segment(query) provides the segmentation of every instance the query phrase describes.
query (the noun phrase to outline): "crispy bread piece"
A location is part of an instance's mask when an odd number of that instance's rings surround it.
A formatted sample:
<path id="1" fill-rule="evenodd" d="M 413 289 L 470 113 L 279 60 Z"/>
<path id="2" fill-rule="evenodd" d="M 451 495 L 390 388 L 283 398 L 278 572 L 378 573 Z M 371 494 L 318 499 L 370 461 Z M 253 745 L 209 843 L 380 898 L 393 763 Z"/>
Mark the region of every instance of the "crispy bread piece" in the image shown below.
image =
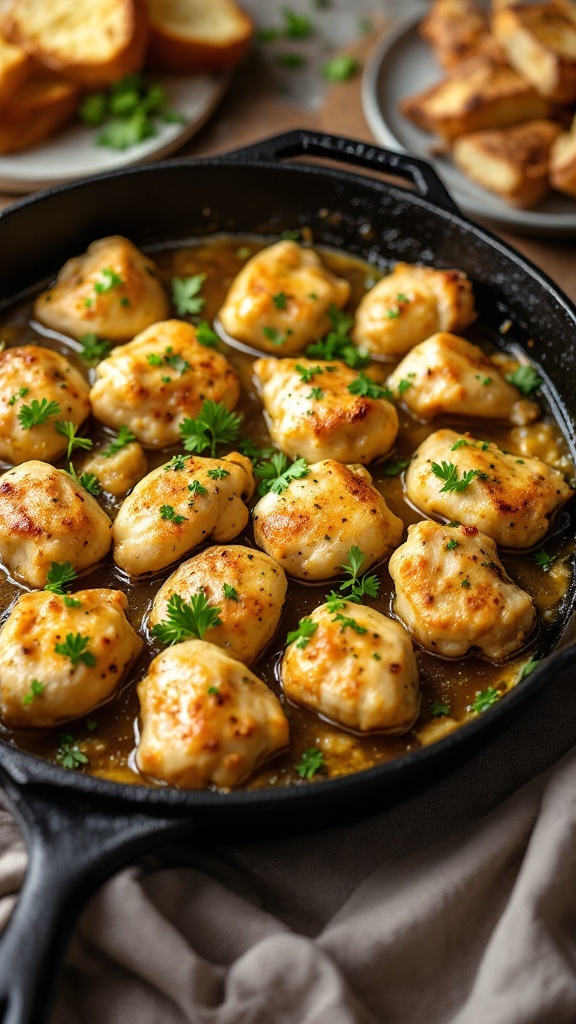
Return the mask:
<path id="1" fill-rule="evenodd" d="M 148 61 L 149 65 L 157 70 L 186 73 L 191 72 L 225 70 L 234 66 L 246 55 L 252 39 L 253 25 L 250 19 L 232 0 L 151 0 L 147 0 L 151 34 Z"/>
<path id="2" fill-rule="evenodd" d="M 19 151 L 34 145 L 53 134 L 73 118 L 78 104 L 78 87 L 74 84 L 46 72 L 30 78 L 0 110 L 0 153 L 4 154 Z"/>
<path id="3" fill-rule="evenodd" d="M 537 93 L 535 89 L 521 78 L 515 70 L 494 58 L 476 57 L 462 64 L 455 72 L 424 92 L 405 98 L 400 104 L 401 112 L 426 131 L 435 132 L 449 142 L 461 135 L 487 128 L 499 128 L 546 116 L 552 112 L 551 104 Z"/>
<path id="4" fill-rule="evenodd" d="M 488 16 L 487 12 L 477 5 L 474 0 L 434 0 L 429 12 L 420 24 L 419 32 L 431 48 L 440 64 L 449 71 L 465 60 L 480 53 L 485 53 L 497 45 L 491 36 Z"/>
<path id="5" fill-rule="evenodd" d="M 549 120 L 535 120 L 501 130 L 484 130 L 460 137 L 454 144 L 453 155 L 456 164 L 474 181 L 482 187 L 495 193 L 515 207 L 526 208 L 538 202 L 549 190 L 548 169 L 551 146 L 561 131 L 561 125 Z"/>
<path id="6" fill-rule="evenodd" d="M 21 46 L 44 66 L 88 87 L 105 87 L 126 74 L 140 70 L 143 65 L 148 41 L 149 29 L 144 0 L 92 0 L 88 3 L 80 3 L 76 0 L 15 0 L 3 18 L 3 30 L 8 40 Z"/>
<path id="7" fill-rule="evenodd" d="M 21 87 L 32 72 L 34 63 L 31 57 L 20 47 L 9 43 L 0 35 L 0 105 L 6 102 Z"/>
<path id="8" fill-rule="evenodd" d="M 550 156 L 550 182 L 554 188 L 576 198 L 576 116 L 570 130 L 559 135 L 553 143 Z"/>
<path id="9" fill-rule="evenodd" d="M 576 100 L 576 8 L 560 2 L 533 2 L 517 4 L 495 11 L 492 20 L 494 34 L 504 51 L 510 64 L 542 95 L 558 103 L 570 103 Z"/>

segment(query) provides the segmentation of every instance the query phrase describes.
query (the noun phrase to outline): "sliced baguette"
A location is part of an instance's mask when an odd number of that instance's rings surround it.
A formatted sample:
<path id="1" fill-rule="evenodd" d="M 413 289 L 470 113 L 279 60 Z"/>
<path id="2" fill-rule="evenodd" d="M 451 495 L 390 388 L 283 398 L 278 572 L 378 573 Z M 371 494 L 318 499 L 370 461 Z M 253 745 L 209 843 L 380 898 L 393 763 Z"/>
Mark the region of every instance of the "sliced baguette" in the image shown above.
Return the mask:
<path id="1" fill-rule="evenodd" d="M 74 84 L 45 72 L 28 79 L 0 111 L 0 154 L 16 152 L 32 146 L 50 136 L 70 121 L 74 116 L 78 103 L 78 87 Z"/>
<path id="2" fill-rule="evenodd" d="M 32 58 L 21 48 L 8 42 L 0 35 L 0 105 L 4 104 L 21 87 L 32 72 L 34 65 Z"/>
<path id="3" fill-rule="evenodd" d="M 523 80 L 516 71 L 497 59 L 477 57 L 466 62 L 438 84 L 423 92 L 407 98 L 400 103 L 401 112 L 426 131 L 436 133 L 449 143 L 459 136 L 478 130 L 504 127 L 537 118 L 546 117 L 552 112 L 552 105 L 537 93 L 533 86 Z"/>
<path id="4" fill-rule="evenodd" d="M 550 161 L 550 180 L 553 187 L 560 191 L 576 198 L 576 117 L 575 117 L 570 131 L 559 134 L 552 147 Z"/>
<path id="5" fill-rule="evenodd" d="M 225 70 L 233 67 L 245 56 L 250 46 L 253 32 L 252 20 L 231 0 L 147 0 L 151 32 L 148 60 L 148 65 L 156 70 L 182 73 Z"/>
<path id="6" fill-rule="evenodd" d="M 128 73 L 139 71 L 144 63 L 149 31 L 144 0 L 90 0 L 86 3 L 75 0 L 15 0 L 5 14 L 2 28 L 8 40 L 21 46 L 44 66 L 90 88 L 105 87 Z"/>
<path id="7" fill-rule="evenodd" d="M 465 135 L 456 140 L 453 150 L 453 157 L 459 168 L 480 186 L 496 194 L 514 207 L 527 208 L 539 202 L 549 191 L 548 171 L 551 147 L 561 130 L 561 125 L 549 120 L 535 120 L 501 130 L 485 130 Z"/>
<path id="8" fill-rule="evenodd" d="M 576 6 L 554 1 L 519 3 L 494 11 L 492 19 L 493 31 L 509 62 L 542 95 L 558 103 L 570 103 L 576 100 Z"/>
<path id="9" fill-rule="evenodd" d="M 488 14 L 473 0 L 433 0 L 430 10 L 420 24 L 419 30 L 420 34 L 430 47 L 441 65 L 448 70 L 480 52 L 484 52 L 491 38 L 490 34 Z"/>

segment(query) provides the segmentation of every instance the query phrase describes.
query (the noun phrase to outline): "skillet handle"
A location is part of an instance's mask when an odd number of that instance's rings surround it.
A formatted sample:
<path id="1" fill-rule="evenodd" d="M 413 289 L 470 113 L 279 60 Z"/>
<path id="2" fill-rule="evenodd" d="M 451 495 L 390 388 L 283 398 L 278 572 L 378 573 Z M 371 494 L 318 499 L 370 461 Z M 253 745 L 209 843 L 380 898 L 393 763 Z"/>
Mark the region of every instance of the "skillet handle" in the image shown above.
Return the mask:
<path id="1" fill-rule="evenodd" d="M 54 790 L 18 792 L 4 779 L 11 804 L 24 833 L 28 854 L 28 864 L 22 890 L 0 943 L 0 1024 L 41 1024 L 49 1011 L 58 971 L 70 931 L 79 912 L 97 886 L 136 855 L 157 843 L 190 831 L 190 823 L 181 819 L 164 819 L 110 805 L 83 802 L 70 796 L 63 801 Z"/>
<path id="2" fill-rule="evenodd" d="M 227 158 L 231 157 L 240 162 L 250 161 L 273 162 L 304 155 L 325 158 L 356 166 L 361 166 L 406 180 L 415 188 L 417 194 L 449 213 L 453 213 L 461 217 L 461 212 L 430 164 L 415 157 L 378 147 L 370 143 L 334 135 L 298 129 L 280 135 L 269 137 L 249 146 L 226 154 Z"/>

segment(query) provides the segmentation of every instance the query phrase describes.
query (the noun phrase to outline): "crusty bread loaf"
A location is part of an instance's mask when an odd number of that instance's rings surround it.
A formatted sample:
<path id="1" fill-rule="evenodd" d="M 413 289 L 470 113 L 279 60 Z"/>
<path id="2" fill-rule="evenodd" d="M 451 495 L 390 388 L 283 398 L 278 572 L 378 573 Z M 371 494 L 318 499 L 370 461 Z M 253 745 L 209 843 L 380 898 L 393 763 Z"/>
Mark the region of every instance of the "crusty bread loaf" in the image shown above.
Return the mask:
<path id="1" fill-rule="evenodd" d="M 157 70 L 182 73 L 225 70 L 234 66 L 244 57 L 249 48 L 253 32 L 253 26 L 249 17 L 231 0 L 147 0 L 151 32 L 148 60 L 149 66 Z"/>
<path id="2" fill-rule="evenodd" d="M 90 0 L 83 2 L 76 0 L 14 0 L 3 19 L 3 31 L 9 40 L 21 46 L 44 66 L 88 87 L 94 88 L 105 87 L 128 73 L 140 70 L 144 63 L 149 31 L 144 0 Z"/>
<path id="3" fill-rule="evenodd" d="M 518 3 L 495 11 L 492 20 L 494 34 L 504 51 L 510 64 L 542 95 L 558 103 L 570 103 L 576 100 L 576 6 L 553 1 Z"/>
<path id="4" fill-rule="evenodd" d="M 441 82 L 419 94 L 404 99 L 400 105 L 401 112 L 426 131 L 438 134 L 448 142 L 461 135 L 483 129 L 504 127 L 537 118 L 546 117 L 552 112 L 551 104 L 537 93 L 533 86 L 524 81 L 515 70 L 496 59 L 477 57 L 467 61 Z"/>
<path id="5" fill-rule="evenodd" d="M 550 179 L 552 186 L 558 190 L 576 198 L 576 117 L 575 117 L 570 131 L 561 133 L 555 140 L 552 147 L 550 158 Z"/>
<path id="6" fill-rule="evenodd" d="M 34 65 L 33 59 L 21 48 L 8 42 L 0 35 L 0 105 L 4 104 L 24 83 L 31 73 Z"/>
<path id="7" fill-rule="evenodd" d="M 430 10 L 420 24 L 419 30 L 421 35 L 431 48 L 440 64 L 449 71 L 470 57 L 487 50 L 490 46 L 497 45 L 491 39 L 488 13 L 473 0 L 433 0 Z"/>
<path id="8" fill-rule="evenodd" d="M 549 120 L 533 120 L 520 125 L 500 130 L 486 130 L 465 135 L 456 140 L 453 150 L 453 156 L 458 167 L 480 186 L 495 193 L 513 206 L 524 208 L 532 206 L 543 198 L 549 190 L 548 176 L 550 152 L 553 143 L 561 131 L 561 125 Z"/>
<path id="9" fill-rule="evenodd" d="M 25 149 L 47 138 L 73 118 L 78 104 L 78 87 L 74 84 L 46 72 L 37 74 L 26 81 L 10 100 L 6 102 L 0 111 L 0 153 L 5 154 Z"/>

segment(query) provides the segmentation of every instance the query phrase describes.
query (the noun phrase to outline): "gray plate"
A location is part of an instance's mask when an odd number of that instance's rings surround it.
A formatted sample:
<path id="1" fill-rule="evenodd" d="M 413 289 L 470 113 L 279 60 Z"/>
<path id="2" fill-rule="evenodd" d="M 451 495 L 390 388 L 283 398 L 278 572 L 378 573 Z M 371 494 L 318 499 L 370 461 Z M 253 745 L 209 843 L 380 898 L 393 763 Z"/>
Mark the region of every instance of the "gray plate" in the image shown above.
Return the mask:
<path id="1" fill-rule="evenodd" d="M 436 138 L 425 133 L 401 115 L 397 106 L 402 98 L 430 86 L 443 77 L 443 71 L 418 33 L 419 16 L 400 24 L 395 31 L 387 35 L 365 71 L 362 86 L 362 99 L 365 116 L 375 139 L 386 147 L 411 154 L 430 161 L 463 211 L 473 217 L 478 217 L 521 234 L 556 237 L 576 237 L 576 201 L 555 192 L 531 210 L 517 210 L 477 186 L 457 169 L 448 157 L 430 155 Z"/>

